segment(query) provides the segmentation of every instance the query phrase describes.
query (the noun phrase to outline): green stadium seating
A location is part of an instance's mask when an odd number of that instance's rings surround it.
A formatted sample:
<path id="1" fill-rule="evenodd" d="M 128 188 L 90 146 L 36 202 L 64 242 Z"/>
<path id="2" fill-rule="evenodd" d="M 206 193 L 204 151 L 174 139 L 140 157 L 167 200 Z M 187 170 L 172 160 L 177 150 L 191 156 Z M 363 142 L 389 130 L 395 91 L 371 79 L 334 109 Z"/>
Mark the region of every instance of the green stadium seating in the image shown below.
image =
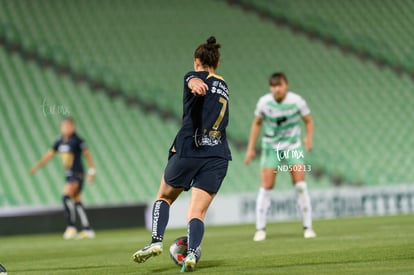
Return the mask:
<path id="1" fill-rule="evenodd" d="M 0 106 L 2 113 L 0 122 L 5 126 L 1 136 L 1 146 L 4 150 L 1 169 L 1 180 L 6 183 L 0 191 L 0 205 L 5 206 L 28 205 L 54 205 L 59 204 L 64 181 L 62 168 L 58 157 L 32 177 L 29 176 L 29 169 L 52 144 L 54 139 L 58 136 L 58 128 L 62 115 L 48 112 L 47 106 L 64 106 L 75 118 L 82 118 L 77 121 L 79 132 L 89 143 L 98 170 L 96 184 L 86 188 L 85 196 L 88 203 L 96 205 L 144 202 L 152 199 L 156 193 L 161 175 L 166 162 L 169 147 L 178 128 L 176 124 L 163 121 L 155 114 L 147 114 L 138 108 L 128 106 L 121 100 L 111 100 L 102 93 L 94 93 L 86 84 L 76 85 L 66 77 L 60 77 L 53 71 L 43 69 L 33 62 L 27 63 L 17 54 L 11 55 L 0 47 L 0 70 L 5 73 L 0 74 L 0 95 L 2 99 Z M 244 192 L 252 190 L 252 183 L 256 182 L 256 175 L 242 168 L 243 152 L 234 151 L 235 160 L 232 164 L 235 170 L 229 172 L 228 183 L 223 188 L 223 192 L 232 192 L 237 185 L 237 191 Z M 245 180 L 240 182 L 240 174 Z M 252 169 L 258 170 L 257 164 Z"/>
<path id="2" fill-rule="evenodd" d="M 297 0 L 293 1 L 277 0 L 240 0 L 240 2 L 250 4 L 262 11 L 270 12 L 280 18 L 284 18 L 291 24 L 302 26 L 309 31 L 318 32 L 323 38 L 332 38 L 340 43 L 352 46 L 358 50 L 370 53 L 375 57 L 389 61 L 391 64 L 398 65 L 410 71 L 414 70 L 413 62 L 414 55 L 411 49 L 414 47 L 414 41 L 411 34 L 414 21 L 412 14 L 414 13 L 414 2 L 409 0 L 384 0 L 378 3 L 368 0 L 352 0 L 348 1 L 334 0 Z"/>
<path id="3" fill-rule="evenodd" d="M 307 155 L 307 162 L 327 173 L 321 178 L 308 177 L 308 181 L 318 189 L 331 185 L 331 177 L 342 177 L 345 184 L 387 184 L 413 181 L 408 173 L 411 163 L 406 158 L 406 154 L 414 145 L 408 126 L 414 99 L 411 95 L 413 82 L 407 77 L 399 77 L 387 69 L 383 70 L 283 28 L 278 27 L 238 8 L 219 1 L 139 1 L 125 0 L 121 2 L 90 0 L 56 1 L 0 0 L 0 36 L 7 41 L 21 45 L 24 51 L 32 51 L 59 64 L 68 66 L 77 73 L 84 73 L 111 86 L 118 87 L 125 93 L 181 116 L 182 75 L 192 68 L 192 52 L 195 46 L 213 33 L 222 45 L 222 63 L 219 71 L 229 83 L 231 92 L 231 116 L 229 135 L 233 141 L 247 141 L 255 104 L 260 96 L 267 92 L 267 75 L 276 70 L 283 70 L 288 74 L 291 89 L 301 94 L 309 102 L 315 122 L 315 150 Z M 161 173 L 166 161 L 167 151 L 179 125 L 134 106 L 127 106 L 121 98 L 110 98 L 101 91 L 91 89 L 87 84 L 77 84 L 70 78 L 58 75 L 51 69 L 43 68 L 32 61 L 26 62 L 17 54 L 12 54 L 0 47 L 0 67 L 1 123 L 6 126 L 0 142 L 5 153 L 4 160 L 11 164 L 1 168 L 0 180 L 8 183 L 0 193 L 0 205 L 45 204 L 58 204 L 62 180 L 59 162 L 55 161 L 32 178 L 28 177 L 28 169 L 50 145 L 56 135 L 60 116 L 54 115 L 44 116 L 41 107 L 43 101 L 68 106 L 72 115 L 79 118 L 80 133 L 89 141 L 97 162 L 98 174 L 96 186 L 87 189 L 85 196 L 90 204 L 115 204 L 151 200 L 156 191 Z M 247 169 L 243 166 L 244 150 L 237 150 L 232 142 L 233 159 L 222 193 L 243 192 L 255 192 L 259 183 L 258 162 Z M 309 21 L 322 32 L 330 33 L 344 27 L 337 21 L 326 29 L 321 29 L 332 15 L 328 8 L 330 4 L 324 2 L 323 17 L 316 17 Z M 290 3 L 284 0 L 277 12 L 289 19 L 294 10 Z M 278 180 L 278 189 L 290 188 L 290 177 L 284 173 Z M 209 19 L 209 27 L 197 22 L 195 15 Z M 341 15 L 351 20 L 353 14 Z"/>

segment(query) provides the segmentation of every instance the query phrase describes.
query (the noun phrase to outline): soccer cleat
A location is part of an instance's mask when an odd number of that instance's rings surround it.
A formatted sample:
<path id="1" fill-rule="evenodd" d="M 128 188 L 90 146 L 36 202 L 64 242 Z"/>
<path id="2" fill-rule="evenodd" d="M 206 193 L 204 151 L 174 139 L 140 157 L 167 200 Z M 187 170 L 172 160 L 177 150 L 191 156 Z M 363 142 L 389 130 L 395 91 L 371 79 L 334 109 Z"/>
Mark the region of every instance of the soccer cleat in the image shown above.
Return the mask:
<path id="1" fill-rule="evenodd" d="M 163 249 L 163 247 L 162 242 L 157 242 L 155 243 L 151 243 L 151 244 L 144 247 L 144 248 L 137 251 L 132 256 L 134 261 L 138 263 L 143 263 L 151 257 L 154 256 L 158 256 L 162 253 Z"/>
<path id="2" fill-rule="evenodd" d="M 305 228 L 304 233 L 304 238 L 306 239 L 311 238 L 315 238 L 316 236 L 316 234 L 312 228 Z"/>
<path id="3" fill-rule="evenodd" d="M 266 238 L 266 231 L 264 229 L 260 229 L 261 230 L 257 230 L 255 233 L 253 240 L 256 241 L 264 241 Z"/>
<path id="4" fill-rule="evenodd" d="M 95 232 L 91 229 L 86 229 L 88 230 L 83 230 L 78 234 L 77 238 L 80 239 L 92 239 L 96 237 Z"/>
<path id="5" fill-rule="evenodd" d="M 63 235 L 63 238 L 67 240 L 70 239 L 75 239 L 77 236 L 77 232 L 76 228 L 72 226 L 68 226 L 65 231 Z"/>
<path id="6" fill-rule="evenodd" d="M 184 260 L 183 263 L 182 267 L 181 272 L 191 272 L 195 271 L 197 260 L 195 253 L 190 252 Z"/>

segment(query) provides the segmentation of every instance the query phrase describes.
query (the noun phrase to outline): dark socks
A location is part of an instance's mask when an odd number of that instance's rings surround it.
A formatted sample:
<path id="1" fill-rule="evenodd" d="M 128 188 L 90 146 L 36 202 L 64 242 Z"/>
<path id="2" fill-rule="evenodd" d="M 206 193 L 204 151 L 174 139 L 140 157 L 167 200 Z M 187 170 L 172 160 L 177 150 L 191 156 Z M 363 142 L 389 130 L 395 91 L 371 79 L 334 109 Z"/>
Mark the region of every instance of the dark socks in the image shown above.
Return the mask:
<path id="1" fill-rule="evenodd" d="M 75 208 L 78 215 L 80 219 L 82 227 L 85 230 L 89 230 L 91 229 L 90 226 L 87 215 L 86 214 L 85 209 L 82 203 L 80 202 L 76 202 L 75 204 Z"/>
<path id="2" fill-rule="evenodd" d="M 197 250 L 201 244 L 202 239 L 204 234 L 204 223 L 200 219 L 194 218 L 193 217 L 188 224 L 188 253 L 192 252 L 193 253 L 198 254 Z"/>
<path id="3" fill-rule="evenodd" d="M 76 214 L 74 208 L 74 207 L 69 196 L 64 195 L 63 198 L 62 197 L 64 207 L 67 224 L 67 226 L 74 226 L 76 219 Z"/>
<path id="4" fill-rule="evenodd" d="M 157 242 L 161 242 L 163 239 L 164 234 L 169 218 L 169 212 L 170 206 L 166 201 L 162 200 L 158 200 L 154 202 L 152 216 L 152 243 Z"/>

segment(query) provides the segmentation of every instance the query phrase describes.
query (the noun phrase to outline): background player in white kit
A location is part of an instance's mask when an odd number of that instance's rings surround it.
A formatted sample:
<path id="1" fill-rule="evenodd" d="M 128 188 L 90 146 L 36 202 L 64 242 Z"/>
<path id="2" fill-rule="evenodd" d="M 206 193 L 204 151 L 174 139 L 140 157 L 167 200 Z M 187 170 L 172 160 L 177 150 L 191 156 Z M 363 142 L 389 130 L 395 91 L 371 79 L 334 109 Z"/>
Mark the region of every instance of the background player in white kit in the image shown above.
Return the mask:
<path id="1" fill-rule="evenodd" d="M 271 92 L 261 97 L 257 104 L 251 130 L 245 161 L 246 166 L 255 156 L 255 145 L 263 124 L 264 131 L 262 141 L 261 166 L 261 187 L 258 194 L 256 205 L 256 232 L 254 236 L 254 241 L 262 241 L 266 239 L 266 216 L 270 206 L 270 195 L 274 185 L 278 166 L 281 160 L 283 160 L 291 174 L 296 193 L 298 206 L 301 212 L 303 218 L 304 234 L 304 238 L 312 238 L 317 236 L 312 228 L 312 212 L 311 203 L 305 180 L 305 172 L 310 167 L 304 165 L 302 144 L 301 139 L 301 120 L 305 122 L 306 134 L 304 140 L 304 146 L 309 152 L 312 148 L 313 123 L 308 106 L 304 99 L 300 96 L 288 90 L 288 80 L 284 73 L 279 72 L 271 75 L 269 81 L 270 88 Z"/>

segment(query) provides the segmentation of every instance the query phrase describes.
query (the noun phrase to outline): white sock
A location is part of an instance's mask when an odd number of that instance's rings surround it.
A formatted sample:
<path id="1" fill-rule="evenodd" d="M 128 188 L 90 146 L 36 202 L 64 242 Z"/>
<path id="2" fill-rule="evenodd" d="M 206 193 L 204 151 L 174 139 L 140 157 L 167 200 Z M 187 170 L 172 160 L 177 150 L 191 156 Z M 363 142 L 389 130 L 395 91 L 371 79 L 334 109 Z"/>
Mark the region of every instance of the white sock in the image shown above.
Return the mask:
<path id="1" fill-rule="evenodd" d="M 76 204 L 75 202 L 75 207 L 81 222 L 82 227 L 86 230 L 90 229 L 89 221 L 88 220 L 85 210 L 82 203 L 81 202 L 77 202 Z"/>
<path id="2" fill-rule="evenodd" d="M 266 218 L 271 202 L 270 195 L 272 191 L 271 189 L 268 190 L 262 187 L 259 190 L 257 198 L 256 207 L 256 229 L 259 230 L 265 229 L 266 225 Z"/>
<path id="3" fill-rule="evenodd" d="M 66 217 L 67 221 L 67 226 L 69 227 L 73 227 L 75 226 L 76 218 L 76 214 L 74 205 L 69 196 L 65 195 L 63 197 L 63 201 L 65 212 Z"/>
<path id="4" fill-rule="evenodd" d="M 305 181 L 301 181 L 296 183 L 295 186 L 298 208 L 300 209 L 302 216 L 303 220 L 303 224 L 305 228 L 312 228 L 312 210 L 310 198 L 307 187 L 307 183 Z"/>

